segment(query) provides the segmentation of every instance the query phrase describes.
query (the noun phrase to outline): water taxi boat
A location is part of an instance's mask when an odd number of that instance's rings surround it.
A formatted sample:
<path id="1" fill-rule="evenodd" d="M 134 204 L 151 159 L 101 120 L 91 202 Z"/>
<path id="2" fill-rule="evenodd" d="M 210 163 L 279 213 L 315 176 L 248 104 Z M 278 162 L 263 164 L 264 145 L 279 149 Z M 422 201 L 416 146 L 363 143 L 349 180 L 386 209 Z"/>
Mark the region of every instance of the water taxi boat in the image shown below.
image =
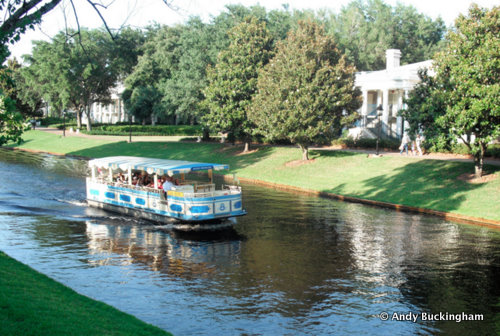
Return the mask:
<path id="1" fill-rule="evenodd" d="M 219 220 L 245 215 L 246 211 L 242 207 L 241 187 L 233 185 L 222 185 L 217 191 L 213 178 L 213 171 L 229 169 L 228 165 L 221 164 L 122 156 L 94 159 L 89 161 L 90 175 L 86 180 L 87 201 L 90 206 L 101 208 L 158 222 L 169 223 L 173 220 L 185 222 L 199 222 Z M 208 172 L 209 182 L 202 182 L 185 178 L 190 173 L 196 173 L 199 180 L 199 172 Z M 162 190 L 163 180 L 177 177 L 176 184 L 169 190 Z"/>

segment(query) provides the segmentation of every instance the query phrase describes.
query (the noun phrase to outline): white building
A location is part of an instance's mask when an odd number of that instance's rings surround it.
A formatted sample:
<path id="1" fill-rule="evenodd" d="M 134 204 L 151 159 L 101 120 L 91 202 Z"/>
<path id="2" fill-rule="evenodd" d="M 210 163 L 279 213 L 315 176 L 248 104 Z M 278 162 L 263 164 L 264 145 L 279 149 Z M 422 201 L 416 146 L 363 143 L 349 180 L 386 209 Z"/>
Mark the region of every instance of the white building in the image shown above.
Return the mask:
<path id="1" fill-rule="evenodd" d="M 128 122 L 128 114 L 125 112 L 121 95 L 124 89 L 123 85 L 119 84 L 117 87 L 112 90 L 111 99 L 111 104 L 106 105 L 99 103 L 93 103 L 91 107 L 91 117 L 92 123 L 105 123 L 114 124 L 118 122 Z M 85 112 L 82 116 L 82 123 L 86 125 L 87 119 Z"/>
<path id="2" fill-rule="evenodd" d="M 390 49 L 386 51 L 386 70 L 362 72 L 356 73 L 355 85 L 362 91 L 363 99 L 363 104 L 358 113 L 362 116 L 356 128 L 350 130 L 350 135 L 354 137 L 364 136 L 365 137 L 375 137 L 379 126 L 378 121 L 380 117 L 380 130 L 382 134 L 396 138 L 400 138 L 403 131 L 403 119 L 397 115 L 399 110 L 403 109 L 403 98 L 408 96 L 409 91 L 420 81 L 418 75 L 418 70 L 424 68 L 431 68 L 433 62 L 432 60 L 400 66 L 401 53 L 399 49 Z M 377 113 L 381 113 L 378 118 Z"/>

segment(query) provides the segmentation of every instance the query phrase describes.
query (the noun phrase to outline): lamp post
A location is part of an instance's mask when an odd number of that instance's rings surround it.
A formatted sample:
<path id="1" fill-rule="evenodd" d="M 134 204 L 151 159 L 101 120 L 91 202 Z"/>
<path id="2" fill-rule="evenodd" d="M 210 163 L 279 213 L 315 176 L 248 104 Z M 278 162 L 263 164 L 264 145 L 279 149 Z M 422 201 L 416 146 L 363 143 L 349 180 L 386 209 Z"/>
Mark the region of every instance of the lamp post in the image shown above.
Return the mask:
<path id="1" fill-rule="evenodd" d="M 381 127 L 380 118 L 382 114 L 383 109 L 382 105 L 379 105 L 376 110 L 377 110 L 377 124 L 378 128 L 377 132 L 376 149 L 376 154 L 378 157 L 379 153 L 379 145 L 380 133 Z"/>

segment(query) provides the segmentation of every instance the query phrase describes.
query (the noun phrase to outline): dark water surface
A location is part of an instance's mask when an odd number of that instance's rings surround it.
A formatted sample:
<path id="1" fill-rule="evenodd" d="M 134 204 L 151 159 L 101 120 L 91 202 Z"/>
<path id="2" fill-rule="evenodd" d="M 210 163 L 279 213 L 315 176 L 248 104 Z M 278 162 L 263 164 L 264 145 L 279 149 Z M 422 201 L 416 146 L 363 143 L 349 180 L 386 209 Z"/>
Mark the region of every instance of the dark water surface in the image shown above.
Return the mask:
<path id="1" fill-rule="evenodd" d="M 216 232 L 184 232 L 87 207 L 84 201 L 86 161 L 2 150 L 0 154 L 0 250 L 87 296 L 103 301 L 177 335 L 413 335 L 488 335 L 497 334 L 500 317 L 500 231 L 453 223 L 438 218 L 404 213 L 289 193 L 244 184 L 244 204 L 249 214 L 238 219 L 234 228 Z M 483 322 L 423 321 L 420 317 L 416 323 L 392 320 L 393 313 L 406 314 L 411 312 L 440 314 L 482 314 Z M 382 321 L 379 316 L 383 312 L 389 313 L 389 321 Z"/>

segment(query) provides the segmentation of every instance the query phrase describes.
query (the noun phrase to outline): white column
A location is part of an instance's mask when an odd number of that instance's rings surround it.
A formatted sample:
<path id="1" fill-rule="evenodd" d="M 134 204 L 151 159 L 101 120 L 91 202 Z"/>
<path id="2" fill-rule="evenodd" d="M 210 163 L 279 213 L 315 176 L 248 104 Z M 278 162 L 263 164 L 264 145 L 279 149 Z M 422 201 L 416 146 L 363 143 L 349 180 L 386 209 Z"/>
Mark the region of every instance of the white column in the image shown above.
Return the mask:
<path id="1" fill-rule="evenodd" d="M 362 92 L 362 96 L 363 100 L 361 110 L 362 122 L 361 126 L 364 127 L 366 127 L 366 117 L 368 113 L 368 92 L 367 90 L 363 90 Z"/>
<path id="2" fill-rule="evenodd" d="M 382 98 L 383 100 L 383 95 L 382 95 L 380 90 L 377 90 L 377 104 L 376 102 L 377 107 L 381 105 L 382 105 L 383 101 Z"/>
<path id="3" fill-rule="evenodd" d="M 407 130 L 409 127 L 409 123 L 406 121 L 402 119 L 401 126 L 403 131 Z M 404 90 L 404 99 L 408 99 L 409 91 L 410 90 Z M 407 107 L 406 104 L 403 104 L 403 108 L 405 108 Z"/>
<path id="4" fill-rule="evenodd" d="M 389 109 L 389 90 L 384 88 L 383 93 L 383 98 L 382 105 L 383 111 L 382 120 L 382 131 L 387 134 L 388 132 Z"/>

